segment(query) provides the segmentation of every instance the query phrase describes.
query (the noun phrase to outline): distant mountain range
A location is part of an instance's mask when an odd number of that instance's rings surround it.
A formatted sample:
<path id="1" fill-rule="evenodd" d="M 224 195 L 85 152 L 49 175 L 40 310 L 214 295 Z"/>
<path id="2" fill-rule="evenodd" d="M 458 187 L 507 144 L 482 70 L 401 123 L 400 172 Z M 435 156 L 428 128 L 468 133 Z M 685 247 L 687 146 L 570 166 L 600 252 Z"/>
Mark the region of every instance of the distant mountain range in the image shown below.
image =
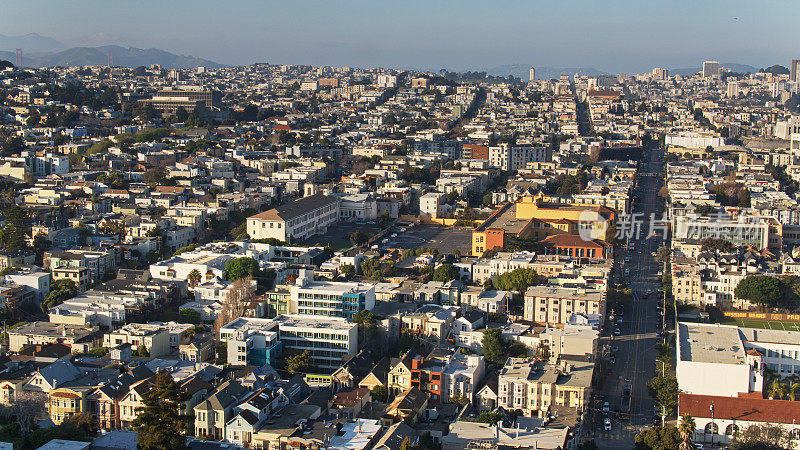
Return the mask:
<path id="1" fill-rule="evenodd" d="M 583 76 L 598 76 L 606 73 L 593 68 L 567 68 L 545 67 L 534 67 L 536 80 L 547 80 L 560 77 L 562 75 L 574 76 L 576 73 Z M 530 66 L 526 66 L 518 64 L 512 64 L 510 65 L 502 65 L 485 70 L 490 75 L 507 77 L 509 74 L 528 82 Z"/>
<path id="2" fill-rule="evenodd" d="M 22 48 L 24 52 L 52 52 L 64 50 L 67 46 L 53 38 L 40 35 L 36 33 L 29 33 L 29 34 L 18 36 L 9 36 L 0 34 L 0 50 L 8 51 L 13 53 L 18 48 Z"/>
<path id="3" fill-rule="evenodd" d="M 116 46 L 84 47 L 76 47 L 68 48 L 54 39 L 34 34 L 30 34 L 22 36 L 6 36 L 0 35 L 0 59 L 15 62 L 15 48 L 23 48 L 22 66 L 27 67 L 79 66 L 102 65 L 107 64 L 109 51 L 113 54 L 114 65 L 128 67 L 148 66 L 154 64 L 158 64 L 165 68 L 194 68 L 200 66 L 212 68 L 222 67 L 221 64 L 208 60 L 191 56 L 175 54 L 154 48 L 146 49 Z"/>

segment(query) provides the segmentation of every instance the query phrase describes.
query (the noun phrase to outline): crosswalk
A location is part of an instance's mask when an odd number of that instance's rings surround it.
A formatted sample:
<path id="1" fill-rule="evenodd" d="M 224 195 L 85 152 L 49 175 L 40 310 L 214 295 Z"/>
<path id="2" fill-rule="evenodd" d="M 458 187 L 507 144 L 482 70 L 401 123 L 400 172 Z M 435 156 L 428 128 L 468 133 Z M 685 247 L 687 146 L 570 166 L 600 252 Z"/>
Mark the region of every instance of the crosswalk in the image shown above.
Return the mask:
<path id="1" fill-rule="evenodd" d="M 596 437 L 599 439 L 624 440 L 630 439 L 634 439 L 637 433 L 633 432 L 623 431 L 618 431 L 616 432 L 612 431 L 610 432 L 606 432 L 598 433 Z"/>

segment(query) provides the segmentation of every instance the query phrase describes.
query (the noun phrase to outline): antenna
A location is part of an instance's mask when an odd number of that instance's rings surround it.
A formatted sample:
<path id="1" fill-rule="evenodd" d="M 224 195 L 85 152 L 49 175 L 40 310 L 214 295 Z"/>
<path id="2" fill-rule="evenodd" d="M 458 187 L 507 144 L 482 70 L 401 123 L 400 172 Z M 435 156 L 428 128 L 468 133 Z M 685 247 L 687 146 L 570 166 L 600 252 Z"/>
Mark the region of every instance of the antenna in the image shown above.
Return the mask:
<path id="1" fill-rule="evenodd" d="M 107 57 L 107 64 L 109 67 L 113 67 L 114 65 L 114 59 L 113 52 L 109 51 Z"/>
<path id="2" fill-rule="evenodd" d="M 20 48 L 16 48 L 15 63 L 16 66 L 19 67 L 22 65 L 22 49 Z"/>

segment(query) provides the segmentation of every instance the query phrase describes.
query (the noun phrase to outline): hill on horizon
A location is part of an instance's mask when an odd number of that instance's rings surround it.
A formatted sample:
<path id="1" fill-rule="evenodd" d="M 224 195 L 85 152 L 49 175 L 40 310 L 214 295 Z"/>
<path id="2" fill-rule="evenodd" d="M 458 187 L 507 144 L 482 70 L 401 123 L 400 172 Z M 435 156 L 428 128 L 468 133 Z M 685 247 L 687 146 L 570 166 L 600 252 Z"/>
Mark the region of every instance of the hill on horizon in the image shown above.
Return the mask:
<path id="1" fill-rule="evenodd" d="M 59 51 L 32 52 L 28 53 L 23 52 L 22 66 L 35 68 L 61 66 L 79 66 L 106 65 L 108 61 L 108 53 L 112 52 L 115 66 L 131 67 L 146 66 L 157 64 L 165 68 L 194 68 L 200 66 L 212 68 L 222 67 L 224 65 L 208 60 L 186 55 L 179 55 L 155 48 L 144 49 L 111 45 L 96 47 L 74 47 Z M 0 59 L 15 61 L 15 54 L 11 51 L 0 51 Z"/>

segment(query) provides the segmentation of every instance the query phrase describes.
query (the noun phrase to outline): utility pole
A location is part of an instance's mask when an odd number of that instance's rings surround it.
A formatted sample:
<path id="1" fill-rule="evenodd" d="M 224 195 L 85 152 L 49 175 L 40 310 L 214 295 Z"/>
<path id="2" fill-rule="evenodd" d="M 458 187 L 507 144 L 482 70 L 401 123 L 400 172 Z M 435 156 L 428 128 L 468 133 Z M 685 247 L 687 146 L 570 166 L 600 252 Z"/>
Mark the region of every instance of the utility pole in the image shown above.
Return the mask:
<path id="1" fill-rule="evenodd" d="M 715 415 L 714 408 L 714 401 L 712 401 L 710 407 L 712 417 L 710 430 L 711 432 L 711 445 L 713 448 L 714 442 L 715 427 L 714 418 L 714 413 Z"/>

